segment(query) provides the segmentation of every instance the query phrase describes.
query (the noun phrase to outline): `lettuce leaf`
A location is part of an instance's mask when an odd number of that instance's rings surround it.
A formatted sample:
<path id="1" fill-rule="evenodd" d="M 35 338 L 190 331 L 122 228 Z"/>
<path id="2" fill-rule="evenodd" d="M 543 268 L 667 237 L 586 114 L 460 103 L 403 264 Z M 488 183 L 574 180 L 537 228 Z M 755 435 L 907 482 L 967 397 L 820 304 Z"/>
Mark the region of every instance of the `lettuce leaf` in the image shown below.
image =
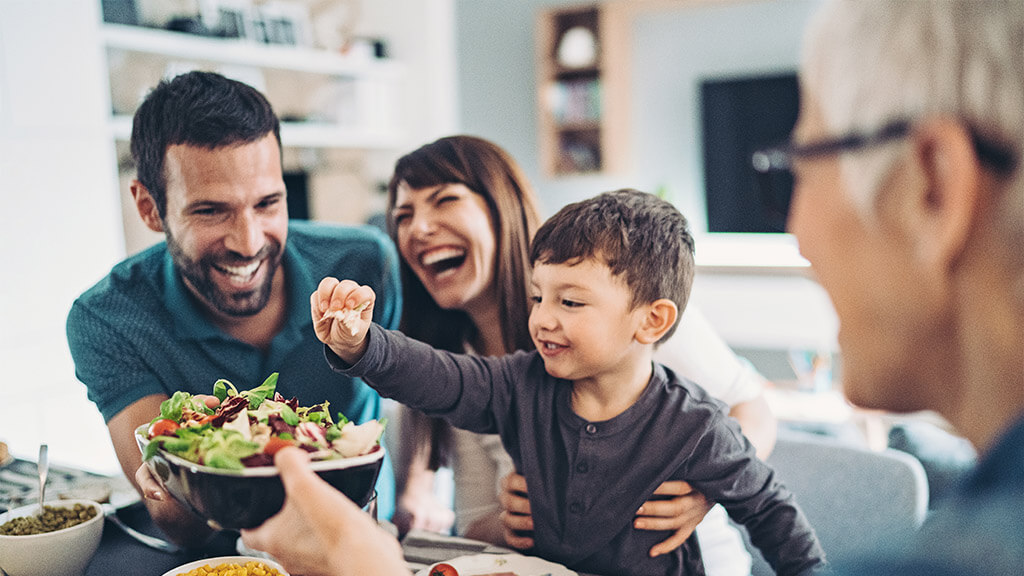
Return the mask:
<path id="1" fill-rule="evenodd" d="M 257 453 L 260 449 L 260 444 L 245 439 L 241 434 L 234 430 L 212 429 L 209 433 L 203 436 L 198 449 L 203 455 L 203 463 L 211 467 L 225 469 L 240 470 L 245 467 L 240 460 Z"/>

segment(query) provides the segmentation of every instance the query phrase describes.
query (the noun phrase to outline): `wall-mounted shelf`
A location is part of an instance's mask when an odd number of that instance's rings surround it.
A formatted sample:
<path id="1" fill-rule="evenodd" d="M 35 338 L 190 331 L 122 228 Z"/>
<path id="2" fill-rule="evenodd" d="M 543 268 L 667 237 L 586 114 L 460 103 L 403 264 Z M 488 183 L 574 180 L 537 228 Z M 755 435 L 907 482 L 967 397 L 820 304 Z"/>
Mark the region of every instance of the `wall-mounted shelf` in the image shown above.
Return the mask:
<path id="1" fill-rule="evenodd" d="M 537 18 L 537 53 L 539 140 L 542 167 L 548 176 L 562 176 L 620 171 L 625 167 L 628 147 L 628 84 L 624 79 L 628 66 L 628 21 L 614 3 L 545 10 Z"/>
<path id="2" fill-rule="evenodd" d="M 97 25 L 97 38 L 106 67 L 103 80 L 110 95 L 108 115 L 105 119 L 109 141 L 114 145 L 120 186 L 126 250 L 130 255 L 162 238 L 141 225 L 127 190 L 135 170 L 128 151 L 134 112 L 147 93 L 163 79 L 192 70 L 215 71 L 254 86 L 268 98 L 281 121 L 282 161 L 288 187 L 292 217 L 347 223 L 362 223 L 373 210 L 378 176 L 371 174 L 373 163 L 407 146 L 400 99 L 406 72 L 404 63 L 359 51 L 345 53 L 303 45 L 266 44 L 249 39 L 221 38 L 133 25 L 104 23 Z"/>
<path id="3" fill-rule="evenodd" d="M 397 135 L 364 132 L 348 129 L 340 129 L 334 125 L 318 122 L 282 122 L 281 127 L 282 145 L 286 147 L 303 148 L 357 148 L 375 150 L 390 150 L 403 144 Z M 117 142 L 129 142 L 132 128 L 132 117 L 125 115 L 116 115 L 111 118 L 110 125 L 111 137 Z"/>
<path id="4" fill-rule="evenodd" d="M 369 76 L 396 78 L 402 73 L 402 65 L 392 61 L 351 58 L 333 52 L 302 47 L 262 44 L 247 40 L 213 38 L 151 28 L 106 23 L 102 28 L 102 37 L 107 48 L 162 56 L 168 58 L 187 60 L 212 61 L 223 64 L 285 70 L 325 75 L 362 77 Z"/>
<path id="5" fill-rule="evenodd" d="M 801 255 L 795 238 L 789 234 L 717 233 L 707 233 L 695 237 L 696 245 L 695 262 L 698 272 L 702 274 L 728 274 L 813 277 L 809 262 Z"/>
<path id="6" fill-rule="evenodd" d="M 286 147 L 364 149 L 371 150 L 400 147 L 402 139 L 398 107 L 399 84 L 404 76 L 404 66 L 391 60 L 348 56 L 330 51 L 305 47 L 263 44 L 249 40 L 215 38 L 137 26 L 105 24 L 101 27 L 101 36 L 107 55 L 112 108 L 111 133 L 116 142 L 130 139 L 131 115 L 144 94 L 164 76 L 194 69 L 217 71 L 254 85 L 267 95 L 282 120 L 282 142 Z"/>

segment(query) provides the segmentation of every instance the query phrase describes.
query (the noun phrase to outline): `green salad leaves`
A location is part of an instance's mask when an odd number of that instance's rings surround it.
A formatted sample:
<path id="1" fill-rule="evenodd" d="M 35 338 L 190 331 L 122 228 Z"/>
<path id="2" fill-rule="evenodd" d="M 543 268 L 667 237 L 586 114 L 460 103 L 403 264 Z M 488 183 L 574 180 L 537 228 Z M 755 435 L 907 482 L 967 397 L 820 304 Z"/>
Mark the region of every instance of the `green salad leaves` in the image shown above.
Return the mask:
<path id="1" fill-rule="evenodd" d="M 142 458 L 148 462 L 160 449 L 192 462 L 220 469 L 240 470 L 246 467 L 272 465 L 275 451 L 287 446 L 297 446 L 310 452 L 313 459 L 326 459 L 358 456 L 378 449 L 385 422 L 375 420 L 356 426 L 339 412 L 336 422 L 331 419 L 328 402 L 307 407 L 300 407 L 296 398 L 286 400 L 276 390 L 278 373 L 272 373 L 260 386 L 241 392 L 228 380 L 220 379 L 214 383 L 212 397 L 196 396 L 179 390 L 161 404 L 160 415 L 151 421 L 146 434 L 148 440 Z"/>

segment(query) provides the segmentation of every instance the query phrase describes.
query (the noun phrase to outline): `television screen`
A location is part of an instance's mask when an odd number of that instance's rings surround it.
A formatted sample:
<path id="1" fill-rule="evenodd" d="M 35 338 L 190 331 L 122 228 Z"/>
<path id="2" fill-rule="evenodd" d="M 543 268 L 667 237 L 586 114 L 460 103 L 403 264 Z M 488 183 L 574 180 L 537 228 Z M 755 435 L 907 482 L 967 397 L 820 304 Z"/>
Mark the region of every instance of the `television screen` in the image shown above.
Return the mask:
<path id="1" fill-rule="evenodd" d="M 782 143 L 788 139 L 796 121 L 799 107 L 799 95 L 796 72 L 778 74 L 703 80 L 700 87 L 700 102 L 704 164 L 705 197 L 709 232 L 748 233 L 785 232 L 785 215 L 768 211 L 759 187 L 757 175 L 751 167 L 750 158 L 757 149 Z M 792 180 L 786 175 L 773 181 L 773 191 L 783 194 L 787 202 L 792 190 Z"/>

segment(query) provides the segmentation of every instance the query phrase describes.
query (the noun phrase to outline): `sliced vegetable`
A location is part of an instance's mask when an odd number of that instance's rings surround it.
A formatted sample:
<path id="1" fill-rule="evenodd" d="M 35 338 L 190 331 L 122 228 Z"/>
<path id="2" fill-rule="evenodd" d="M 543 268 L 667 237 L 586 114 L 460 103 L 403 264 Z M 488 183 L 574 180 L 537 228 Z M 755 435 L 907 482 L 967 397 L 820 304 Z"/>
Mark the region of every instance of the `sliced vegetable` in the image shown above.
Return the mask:
<path id="1" fill-rule="evenodd" d="M 459 576 L 458 572 L 452 565 L 445 563 L 439 563 L 430 568 L 429 576 Z"/>
<path id="2" fill-rule="evenodd" d="M 158 436 L 169 436 L 174 434 L 179 427 L 178 423 L 174 420 L 162 418 L 151 423 L 149 430 L 149 438 L 151 439 Z"/>
<path id="3" fill-rule="evenodd" d="M 263 453 L 272 456 L 278 452 L 282 448 L 296 445 L 294 441 L 277 436 L 272 436 L 263 447 Z"/>

